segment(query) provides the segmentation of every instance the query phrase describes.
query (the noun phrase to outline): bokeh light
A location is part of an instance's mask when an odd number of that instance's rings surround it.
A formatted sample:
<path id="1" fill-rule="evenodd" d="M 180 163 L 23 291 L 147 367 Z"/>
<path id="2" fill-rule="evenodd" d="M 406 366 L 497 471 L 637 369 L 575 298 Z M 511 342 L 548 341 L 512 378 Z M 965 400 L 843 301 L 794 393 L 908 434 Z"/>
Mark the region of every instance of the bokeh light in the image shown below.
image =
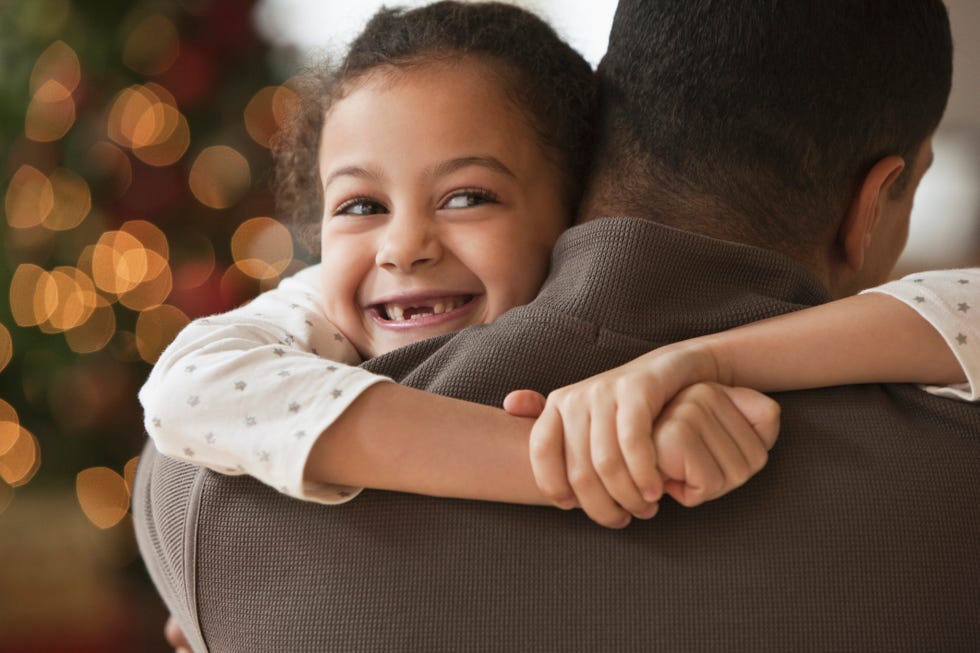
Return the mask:
<path id="1" fill-rule="evenodd" d="M 30 481 L 36 473 L 40 465 L 41 459 L 39 444 L 35 436 L 22 426 L 17 425 L 17 436 L 12 444 L 4 453 L 0 454 L 0 479 L 12 487 L 18 487 L 24 485 Z"/>
<path id="2" fill-rule="evenodd" d="M 48 97 L 43 89 L 49 82 L 54 81 L 64 90 L 65 96 L 70 96 L 78 86 L 81 78 L 80 62 L 76 53 L 69 45 L 62 40 L 58 40 L 53 43 L 39 55 L 32 70 L 29 82 L 29 89 L 31 94 L 36 97 L 41 96 L 42 101 L 51 101 L 65 97 Z"/>
<path id="3" fill-rule="evenodd" d="M 4 370 L 9 363 L 13 355 L 13 345 L 10 333 L 6 326 L 0 323 L 0 373 Z"/>
<path id="4" fill-rule="evenodd" d="M 229 208 L 238 202 L 251 185 L 251 174 L 248 162 L 239 152 L 228 146 L 219 145 L 206 148 L 199 153 L 192 166 L 189 177 L 189 186 L 195 197 L 204 205 L 216 209 Z"/>
<path id="5" fill-rule="evenodd" d="M 241 224 L 233 234 L 231 242 L 232 256 L 238 268 L 247 275 L 253 278 L 262 280 L 276 277 L 282 273 L 293 259 L 294 250 L 291 234 L 285 226 L 270 217 L 256 217 L 248 220 Z"/>
<path id="6" fill-rule="evenodd" d="M 74 124 L 76 117 L 76 106 L 70 91 L 58 82 L 54 80 L 48 80 L 35 94 L 28 106 L 25 118 L 25 134 L 29 139 L 40 142 L 49 142 L 61 139 Z"/>
<path id="7" fill-rule="evenodd" d="M 93 524 L 102 529 L 108 529 L 119 523 L 127 515 L 130 495 L 123 477 L 110 468 L 100 466 L 82 470 L 76 477 L 76 495 L 80 506 L 84 514 Z"/>
<path id="8" fill-rule="evenodd" d="M 173 65 L 179 54 L 179 36 L 174 23 L 168 18 L 160 14 L 153 14 L 143 18 L 130 29 L 123 48 L 122 58 L 125 65 L 137 73 L 149 76 L 161 74 Z"/>
<path id="9" fill-rule="evenodd" d="M 131 149 L 135 155 L 144 162 L 157 167 L 172 165 L 184 155 L 190 142 L 190 130 L 186 119 L 176 106 L 173 96 L 158 84 L 132 85 L 119 92 L 114 99 L 108 116 L 107 131 L 109 138 L 121 146 Z"/>
<path id="10" fill-rule="evenodd" d="M 81 354 L 96 352 L 104 348 L 112 338 L 116 329 L 116 317 L 111 305 L 103 296 L 96 295 L 94 307 L 88 319 L 78 325 L 67 330 L 64 334 L 69 347 L 73 352 Z"/>
<path id="11" fill-rule="evenodd" d="M 135 456 L 125 463 L 123 475 L 128 492 L 131 494 L 134 486 L 134 481 L 140 457 L 139 456 Z"/>
<path id="12" fill-rule="evenodd" d="M 49 178 L 54 200 L 52 210 L 48 212 L 41 222 L 45 228 L 55 231 L 63 231 L 75 228 L 87 217 L 91 209 L 91 194 L 88 184 L 78 174 L 63 168 L 58 168 Z"/>
<path id="13" fill-rule="evenodd" d="M 11 179 L 5 197 L 5 207 L 8 224 L 12 227 L 19 229 L 25 229 L 40 225 L 48 216 L 54 208 L 55 200 L 53 185 L 46 175 L 32 166 L 26 164 L 19 167 Z"/>
<path id="14" fill-rule="evenodd" d="M 258 91 L 248 103 L 243 113 L 246 130 L 254 141 L 263 147 L 270 148 L 272 137 L 290 115 L 299 109 L 299 99 L 296 93 L 284 86 L 268 86 Z"/>
<path id="15" fill-rule="evenodd" d="M 134 289 L 145 280 L 149 267 L 147 251 L 140 241 L 130 234 L 119 230 L 105 232 L 100 238 L 91 252 L 91 263 L 92 277 L 97 287 L 106 292 L 119 295 Z"/>
<path id="16" fill-rule="evenodd" d="M 47 320 L 57 307 L 58 290 L 50 274 L 38 266 L 31 264 L 22 264 L 17 267 L 11 280 L 10 291 L 10 304 L 11 312 L 15 322 L 20 326 L 35 326 Z"/>
<path id="17" fill-rule="evenodd" d="M 165 348 L 189 321 L 188 316 L 174 306 L 166 305 L 160 305 L 142 312 L 137 319 L 135 335 L 136 347 L 142 359 L 149 363 L 154 363 Z"/>

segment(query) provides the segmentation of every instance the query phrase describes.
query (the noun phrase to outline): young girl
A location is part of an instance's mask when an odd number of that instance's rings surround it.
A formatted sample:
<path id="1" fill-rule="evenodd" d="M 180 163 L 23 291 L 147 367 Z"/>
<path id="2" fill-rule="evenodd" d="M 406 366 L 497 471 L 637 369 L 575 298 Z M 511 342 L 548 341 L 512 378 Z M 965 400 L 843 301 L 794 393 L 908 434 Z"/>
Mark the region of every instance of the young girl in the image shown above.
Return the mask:
<path id="1" fill-rule="evenodd" d="M 529 422 L 506 418 L 501 411 L 413 391 L 354 367 L 361 359 L 492 320 L 532 298 L 547 274 L 549 250 L 572 216 L 588 159 L 595 91 L 589 66 L 536 17 L 509 5 L 440 3 L 407 12 L 383 10 L 368 25 L 337 69 L 302 90 L 306 109 L 277 151 L 281 207 L 309 226 L 321 225 L 322 263 L 298 274 L 240 309 L 192 322 L 162 355 L 141 392 L 148 432 L 161 452 L 226 473 L 247 473 L 293 497 L 336 504 L 356 494 L 354 485 L 455 497 L 531 503 L 585 504 L 581 492 L 606 492 L 620 508 L 588 513 L 605 526 L 623 526 L 630 516 L 652 517 L 662 490 L 689 506 L 731 490 L 760 468 L 775 436 L 770 405 L 760 398 L 717 393 L 710 396 L 723 423 L 691 426 L 700 435 L 677 454 L 691 465 L 661 485 L 661 475 L 673 465 L 656 429 L 640 446 L 620 452 L 631 488 L 573 488 L 567 483 L 562 437 L 589 437 L 588 429 L 562 429 L 615 395 L 617 377 L 637 379 L 630 392 L 646 401 L 645 430 L 684 387 L 702 379 L 746 383 L 770 390 L 870 381 L 960 382 L 965 379 L 956 337 L 979 339 L 976 323 L 960 322 L 944 337 L 902 302 L 880 293 L 861 296 L 648 355 L 627 366 L 557 393 L 537 428 L 534 469 L 541 491 L 523 474 L 501 468 L 491 454 L 474 454 L 478 442 L 494 447 L 495 428 L 521 430 L 525 448 Z M 970 316 L 950 302 L 962 277 L 980 284 L 976 271 L 931 275 L 885 287 L 933 322 Z M 351 431 L 396 436 L 332 457 L 329 447 Z M 885 333 L 857 351 L 845 351 L 841 334 L 853 331 L 858 310 L 862 333 Z M 526 393 L 511 398 L 514 414 L 533 415 L 542 408 Z M 810 364 L 803 369 L 791 358 L 771 356 L 774 341 Z M 744 411 L 757 413 L 753 430 L 732 407 L 733 398 Z M 917 303 L 928 286 L 947 302 Z M 889 343 L 900 337 L 917 346 L 896 352 Z M 975 399 L 977 356 L 974 349 L 970 374 Z M 365 411 L 381 399 L 385 411 Z"/>

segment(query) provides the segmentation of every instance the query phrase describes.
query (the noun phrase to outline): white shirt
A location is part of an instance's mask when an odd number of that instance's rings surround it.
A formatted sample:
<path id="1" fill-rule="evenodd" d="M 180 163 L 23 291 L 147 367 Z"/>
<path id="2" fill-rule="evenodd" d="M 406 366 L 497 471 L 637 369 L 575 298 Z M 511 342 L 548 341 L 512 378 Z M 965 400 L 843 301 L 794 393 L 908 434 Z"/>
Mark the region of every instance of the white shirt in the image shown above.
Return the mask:
<path id="1" fill-rule="evenodd" d="M 392 380 L 355 367 L 361 360 L 351 344 L 330 321 L 322 309 L 322 268 L 317 264 L 302 271 L 237 310 L 192 321 L 161 355 L 139 395 L 144 408 L 146 430 L 161 453 L 227 474 L 247 474 L 295 498 L 327 504 L 343 503 L 358 494 L 358 488 L 302 481 L 309 450 L 320 436 L 365 389 L 378 382 Z M 935 394 L 976 402 L 980 393 L 980 269 L 925 272 L 874 289 L 906 302 L 940 331 L 966 372 L 968 383 L 957 386 L 924 389 Z"/>

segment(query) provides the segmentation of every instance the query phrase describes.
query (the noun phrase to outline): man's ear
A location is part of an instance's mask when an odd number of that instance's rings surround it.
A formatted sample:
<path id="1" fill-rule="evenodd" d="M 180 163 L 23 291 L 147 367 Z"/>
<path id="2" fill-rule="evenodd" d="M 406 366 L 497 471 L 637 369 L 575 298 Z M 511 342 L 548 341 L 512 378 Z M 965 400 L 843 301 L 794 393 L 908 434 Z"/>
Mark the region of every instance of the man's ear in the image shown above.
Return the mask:
<path id="1" fill-rule="evenodd" d="M 876 227 L 881 216 L 882 206 L 888 199 L 888 194 L 893 184 L 905 168 L 905 161 L 900 156 L 887 156 L 877 162 L 863 179 L 847 210 L 838 232 L 837 239 L 842 251 L 846 264 L 854 271 L 860 271 L 864 264 L 866 250 L 870 247 Z"/>

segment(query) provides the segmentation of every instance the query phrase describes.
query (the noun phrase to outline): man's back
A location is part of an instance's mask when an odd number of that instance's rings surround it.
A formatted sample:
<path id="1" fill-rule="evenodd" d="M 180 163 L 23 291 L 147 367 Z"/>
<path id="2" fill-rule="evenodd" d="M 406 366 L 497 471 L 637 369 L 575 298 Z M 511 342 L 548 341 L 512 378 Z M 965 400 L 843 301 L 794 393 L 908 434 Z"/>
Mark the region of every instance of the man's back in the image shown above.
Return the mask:
<path id="1" fill-rule="evenodd" d="M 666 504 L 656 518 L 619 532 L 604 530 L 577 513 L 367 491 L 348 505 L 329 508 L 295 502 L 245 478 L 229 478 L 202 471 L 182 477 L 173 463 L 148 454 L 138 481 L 136 520 L 145 555 L 175 610 L 186 599 L 213 650 L 885 650 L 971 650 L 980 642 L 980 408 L 931 397 L 911 387 L 864 386 L 782 394 L 783 432 L 766 469 L 739 491 L 692 511 Z M 722 328 L 822 300 L 819 287 L 806 273 L 779 255 L 699 237 L 635 220 L 599 220 L 565 234 L 556 254 L 557 268 L 539 300 L 492 325 L 383 356 L 369 365 L 413 385 L 493 404 L 509 389 L 525 386 L 545 390 L 617 364 L 663 342 Z M 159 526 L 177 516 L 187 517 L 180 537 L 153 537 Z M 161 569 L 174 570 L 174 559 L 185 563 L 168 591 Z"/>

